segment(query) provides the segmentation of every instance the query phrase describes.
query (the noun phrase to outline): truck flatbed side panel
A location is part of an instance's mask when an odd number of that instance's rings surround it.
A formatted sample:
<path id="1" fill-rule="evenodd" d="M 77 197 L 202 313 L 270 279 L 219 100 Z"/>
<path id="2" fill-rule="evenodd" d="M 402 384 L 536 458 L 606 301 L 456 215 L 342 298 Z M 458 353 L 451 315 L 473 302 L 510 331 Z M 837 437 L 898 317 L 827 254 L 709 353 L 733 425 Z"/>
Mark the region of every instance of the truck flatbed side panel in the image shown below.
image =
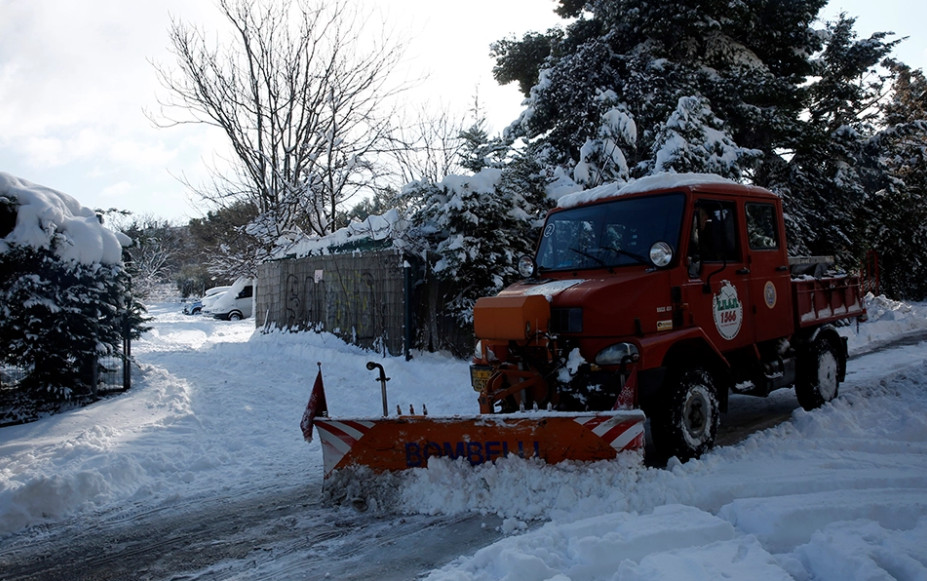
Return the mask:
<path id="1" fill-rule="evenodd" d="M 843 276 L 837 277 L 793 279 L 792 284 L 796 314 L 796 327 L 811 327 L 839 320 L 862 316 L 865 312 L 862 299 L 860 282 L 858 276 Z"/>

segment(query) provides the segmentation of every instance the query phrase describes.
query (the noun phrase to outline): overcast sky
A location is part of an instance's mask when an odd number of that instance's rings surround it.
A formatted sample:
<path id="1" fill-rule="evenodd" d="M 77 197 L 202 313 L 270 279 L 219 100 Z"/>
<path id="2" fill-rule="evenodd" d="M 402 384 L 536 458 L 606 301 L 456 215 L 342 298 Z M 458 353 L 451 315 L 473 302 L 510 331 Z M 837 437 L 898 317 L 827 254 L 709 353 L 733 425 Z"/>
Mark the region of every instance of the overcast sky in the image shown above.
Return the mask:
<path id="1" fill-rule="evenodd" d="M 212 0 L 79 0 L 0 0 L 0 170 L 68 193 L 90 208 L 117 208 L 181 221 L 201 215 L 205 208 L 193 201 L 176 176 L 185 175 L 195 182 L 205 180 L 205 165 L 214 161 L 218 135 L 197 127 L 157 129 L 142 112 L 154 106 L 158 86 L 150 60 L 170 63 L 166 50 L 170 14 L 187 22 L 207 25 L 218 17 Z M 429 75 L 407 99 L 464 115 L 478 90 L 493 132 L 501 131 L 519 112 L 521 97 L 515 86 L 497 87 L 491 76 L 492 61 L 488 47 L 492 41 L 557 25 L 553 0 L 471 0 L 467 2 L 438 2 L 434 0 L 359 0 L 373 14 L 380 13 L 407 42 L 407 61 L 414 75 Z M 824 15 L 829 18 L 842 10 L 857 18 L 857 30 L 862 37 L 880 29 L 909 37 L 895 53 L 904 63 L 927 69 L 927 37 L 922 31 L 927 9 L 920 0 L 833 0 Z"/>

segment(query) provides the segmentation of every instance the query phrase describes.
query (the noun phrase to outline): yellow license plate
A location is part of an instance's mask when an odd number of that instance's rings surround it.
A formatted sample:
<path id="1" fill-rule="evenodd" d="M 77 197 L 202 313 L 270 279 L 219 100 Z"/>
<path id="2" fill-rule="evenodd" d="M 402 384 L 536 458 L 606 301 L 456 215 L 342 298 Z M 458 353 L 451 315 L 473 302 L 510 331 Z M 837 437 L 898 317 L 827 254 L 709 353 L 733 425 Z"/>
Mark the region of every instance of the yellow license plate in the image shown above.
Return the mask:
<path id="1" fill-rule="evenodd" d="M 485 387 L 493 373 L 493 368 L 489 366 L 481 366 L 471 365 L 470 369 L 471 383 L 474 391 L 481 392 Z"/>

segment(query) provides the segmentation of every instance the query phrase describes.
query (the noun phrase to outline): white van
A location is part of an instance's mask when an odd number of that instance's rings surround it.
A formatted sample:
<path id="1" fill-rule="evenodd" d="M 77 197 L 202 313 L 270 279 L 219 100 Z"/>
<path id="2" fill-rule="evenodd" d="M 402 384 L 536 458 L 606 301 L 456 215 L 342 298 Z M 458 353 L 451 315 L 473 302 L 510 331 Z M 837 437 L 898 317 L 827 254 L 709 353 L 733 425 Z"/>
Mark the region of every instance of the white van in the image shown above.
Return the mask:
<path id="1" fill-rule="evenodd" d="M 209 307 L 219 294 L 223 293 L 231 288 L 230 286 L 218 286 L 206 290 L 202 298 L 196 299 L 186 304 L 183 308 L 184 314 L 191 315 L 199 315 L 204 307 Z"/>
<path id="2" fill-rule="evenodd" d="M 238 320 L 252 316 L 253 308 L 253 283 L 251 279 L 242 278 L 237 280 L 230 288 L 216 297 L 210 305 L 204 305 L 202 313 L 215 318 L 227 320 Z"/>

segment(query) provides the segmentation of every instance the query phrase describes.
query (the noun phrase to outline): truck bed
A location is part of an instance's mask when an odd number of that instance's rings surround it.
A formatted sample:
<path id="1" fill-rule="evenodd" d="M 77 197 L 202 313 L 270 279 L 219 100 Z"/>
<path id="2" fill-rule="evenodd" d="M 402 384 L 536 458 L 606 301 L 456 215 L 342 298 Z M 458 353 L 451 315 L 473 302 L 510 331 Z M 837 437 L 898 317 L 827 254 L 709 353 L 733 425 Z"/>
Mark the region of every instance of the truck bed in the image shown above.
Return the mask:
<path id="1" fill-rule="evenodd" d="M 804 276 L 792 279 L 792 288 L 797 327 L 809 327 L 849 318 L 863 316 L 865 312 L 862 299 L 859 277 L 853 275 L 816 278 Z"/>

